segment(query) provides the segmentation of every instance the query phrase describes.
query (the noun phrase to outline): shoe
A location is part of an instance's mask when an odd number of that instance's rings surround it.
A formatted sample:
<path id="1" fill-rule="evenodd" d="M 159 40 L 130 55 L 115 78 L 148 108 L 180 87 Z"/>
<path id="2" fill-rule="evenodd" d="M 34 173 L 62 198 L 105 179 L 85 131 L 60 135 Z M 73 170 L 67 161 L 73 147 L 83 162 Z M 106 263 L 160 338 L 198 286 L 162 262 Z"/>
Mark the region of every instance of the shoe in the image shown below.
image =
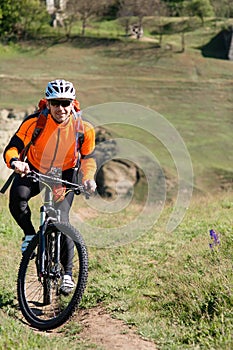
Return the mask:
<path id="1" fill-rule="evenodd" d="M 71 293 L 74 288 L 75 285 L 70 275 L 64 275 L 62 281 L 60 288 L 60 292 L 65 295 L 67 295 Z"/>
<path id="2" fill-rule="evenodd" d="M 22 255 L 24 252 L 25 252 L 30 242 L 33 238 L 35 235 L 26 235 L 23 240 L 23 242 L 21 246 Z"/>

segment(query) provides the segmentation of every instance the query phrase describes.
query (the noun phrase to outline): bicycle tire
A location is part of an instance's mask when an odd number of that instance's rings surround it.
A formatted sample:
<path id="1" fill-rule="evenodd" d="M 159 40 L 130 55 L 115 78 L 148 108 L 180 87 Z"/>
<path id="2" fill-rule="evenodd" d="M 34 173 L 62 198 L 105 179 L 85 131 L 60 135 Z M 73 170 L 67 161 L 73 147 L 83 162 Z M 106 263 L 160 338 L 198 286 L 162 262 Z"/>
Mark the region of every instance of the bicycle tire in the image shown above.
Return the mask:
<path id="1" fill-rule="evenodd" d="M 37 234 L 30 243 L 22 258 L 19 268 L 17 284 L 17 291 L 19 306 L 22 313 L 25 318 L 31 326 L 40 330 L 48 330 L 56 328 L 65 323 L 73 314 L 77 308 L 80 302 L 87 284 L 88 270 L 88 253 L 83 239 L 79 232 L 72 226 L 68 223 L 54 223 L 48 225 L 45 234 L 47 238 L 55 232 L 60 232 L 64 235 L 69 237 L 73 241 L 74 245 L 73 272 L 73 278 L 75 285 L 72 294 L 66 295 L 59 293 L 59 285 L 62 277 L 50 279 L 50 287 L 54 294 L 46 298 L 52 302 L 44 302 L 44 283 L 43 278 L 38 277 L 37 255 L 39 240 L 39 235 Z"/>

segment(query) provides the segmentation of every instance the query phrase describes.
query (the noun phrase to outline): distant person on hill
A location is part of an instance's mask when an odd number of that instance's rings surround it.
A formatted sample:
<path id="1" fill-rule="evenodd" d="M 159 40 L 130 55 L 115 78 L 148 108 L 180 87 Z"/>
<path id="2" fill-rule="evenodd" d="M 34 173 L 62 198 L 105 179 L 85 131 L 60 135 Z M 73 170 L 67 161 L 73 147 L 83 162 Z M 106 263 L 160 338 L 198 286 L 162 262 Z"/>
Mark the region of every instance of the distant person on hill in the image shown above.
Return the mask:
<path id="1" fill-rule="evenodd" d="M 31 220 L 31 212 L 28 202 L 31 198 L 39 194 L 41 189 L 38 183 L 34 183 L 25 176 L 32 170 L 46 174 L 50 173 L 52 170 L 60 173 L 62 178 L 70 182 L 77 182 L 77 173 L 81 177 L 84 185 L 90 192 L 94 192 L 96 188 L 96 183 L 94 179 L 96 168 L 96 164 L 93 154 L 95 146 L 95 132 L 93 126 L 89 123 L 81 119 L 79 105 L 76 96 L 75 88 L 71 82 L 63 80 L 55 80 L 48 83 L 45 94 L 45 98 L 39 102 L 39 109 L 33 114 L 27 117 L 21 124 L 18 129 L 9 142 L 4 151 L 4 159 L 8 167 L 14 170 L 16 174 L 13 181 L 10 191 L 9 206 L 11 214 L 23 231 L 25 236 L 22 245 L 22 252 L 25 251 L 30 241 L 36 233 Z M 69 238 L 66 238 L 67 250 L 67 266 L 64 266 L 65 272 L 62 285 L 64 292 L 71 291 L 74 286 L 72 278 L 73 243 Z M 59 200 L 54 204 L 61 210 L 61 221 L 69 222 L 69 212 L 73 201 L 74 193 L 70 192 L 64 196 L 59 193 Z M 35 128 L 38 131 L 36 137 Z"/>

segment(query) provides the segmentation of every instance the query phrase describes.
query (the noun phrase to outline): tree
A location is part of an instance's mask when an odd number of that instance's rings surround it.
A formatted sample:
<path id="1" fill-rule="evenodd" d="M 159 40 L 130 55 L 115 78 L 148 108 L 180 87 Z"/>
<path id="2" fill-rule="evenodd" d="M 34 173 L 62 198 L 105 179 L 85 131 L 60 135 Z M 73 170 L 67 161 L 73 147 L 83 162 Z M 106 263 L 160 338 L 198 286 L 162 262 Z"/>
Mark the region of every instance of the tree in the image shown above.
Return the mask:
<path id="1" fill-rule="evenodd" d="M 200 18 L 203 26 L 204 24 L 204 17 L 213 16 L 214 14 L 213 8 L 210 2 L 210 0 L 186 0 L 188 1 L 184 1 L 184 8 L 188 15 L 191 16 L 196 16 Z"/>
<path id="2" fill-rule="evenodd" d="M 11 0 L 1 0 L 0 7 L 0 37 L 5 40 L 8 40 L 14 38 L 18 40 L 22 38 L 25 39 L 28 35 L 34 31 L 38 31 L 41 26 L 48 18 L 48 13 L 47 15 L 45 4 L 38 0 L 23 0 L 19 1 Z"/>
<path id="3" fill-rule="evenodd" d="M 81 35 L 84 36 L 85 34 L 87 24 L 88 20 L 92 17 L 97 16 L 102 14 L 107 5 L 109 5 L 111 1 L 105 0 L 68 0 L 66 9 L 66 13 L 68 18 L 67 21 L 71 23 L 73 23 L 76 19 L 80 19 L 82 23 L 82 28 Z"/>
<path id="4" fill-rule="evenodd" d="M 103 13 L 103 17 L 106 19 L 113 20 L 111 19 L 116 19 L 118 15 L 120 6 L 120 0 L 113 0 L 109 2 L 107 2 L 106 8 Z"/>
<path id="5" fill-rule="evenodd" d="M 211 0 L 211 3 L 214 9 L 216 17 L 222 17 L 229 18 L 233 17 L 233 1 L 231 0 L 221 0 L 221 2 L 218 0 Z"/>
<path id="6" fill-rule="evenodd" d="M 119 17 L 123 17 L 127 20 L 125 21 L 126 27 L 126 34 L 128 34 L 129 25 L 129 21 L 130 17 L 135 16 L 138 18 L 138 22 L 139 32 L 141 31 L 142 27 L 143 18 L 146 16 L 150 15 L 154 15 L 156 10 L 160 3 L 160 0 L 120 0 L 120 4 Z"/>
<path id="7" fill-rule="evenodd" d="M 170 14 L 170 16 L 179 16 L 180 12 L 180 8 L 182 5 L 184 0 L 162 0 L 162 1 L 166 6 Z"/>
<path id="8" fill-rule="evenodd" d="M 20 19 L 19 23 L 15 24 L 18 31 L 24 39 L 31 33 L 38 33 L 38 32 L 45 23 L 48 23 L 49 17 L 48 13 L 47 13 L 45 4 L 39 0 L 21 0 L 20 3 Z"/>
<path id="9" fill-rule="evenodd" d="M 15 28 L 15 25 L 19 20 L 20 3 L 12 0 L 2 0 L 0 6 L 0 35 L 2 38 L 10 35 L 14 33 Z"/>
<path id="10" fill-rule="evenodd" d="M 190 30 L 190 21 L 185 19 L 184 19 L 181 24 L 179 32 L 180 32 L 181 36 L 181 53 L 185 52 L 186 44 L 185 37 L 185 33 Z M 181 17 L 183 16 L 183 10 L 182 6 L 180 6 L 178 12 Z"/>
<path id="11" fill-rule="evenodd" d="M 162 2 L 158 2 L 155 15 L 156 15 L 156 22 L 158 23 L 159 35 L 159 43 L 160 47 L 162 45 L 163 31 L 164 31 L 163 26 L 163 18 L 164 16 L 168 16 L 169 12 L 169 9 L 166 3 L 161 1 Z"/>

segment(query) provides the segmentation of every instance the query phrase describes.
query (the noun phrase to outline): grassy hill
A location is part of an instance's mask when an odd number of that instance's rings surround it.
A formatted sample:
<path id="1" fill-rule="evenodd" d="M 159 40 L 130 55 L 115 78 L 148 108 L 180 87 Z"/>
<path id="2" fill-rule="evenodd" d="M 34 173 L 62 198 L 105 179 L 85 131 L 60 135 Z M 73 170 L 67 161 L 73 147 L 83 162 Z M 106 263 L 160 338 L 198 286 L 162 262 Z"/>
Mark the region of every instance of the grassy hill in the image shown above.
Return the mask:
<path id="1" fill-rule="evenodd" d="M 69 43 L 62 40 L 44 40 L 39 43 L 31 42 L 25 43 L 19 47 L 0 46 L 0 59 L 1 63 L 0 72 L 1 83 L 0 88 L 0 108 L 13 108 L 24 110 L 35 106 L 40 97 L 43 97 L 45 86 L 49 80 L 59 77 L 72 80 L 78 88 L 78 96 L 82 109 L 98 104 L 114 102 L 124 102 L 136 104 L 149 108 L 163 115 L 179 132 L 187 147 L 192 159 L 195 175 L 195 186 L 202 191 L 218 190 L 223 187 L 229 189 L 229 181 L 232 185 L 232 117 L 231 113 L 232 97 L 232 77 L 233 67 L 231 61 L 203 58 L 197 47 L 207 42 L 220 28 L 204 27 L 201 32 L 200 28 L 186 34 L 186 50 L 184 54 L 179 53 L 180 47 L 180 35 L 164 35 L 162 48 L 158 48 L 157 36 L 153 37 L 153 42 L 129 40 L 120 36 L 112 38 L 88 38 L 75 37 Z M 171 170 L 174 166 L 165 154 L 166 150 L 149 137 L 134 136 L 160 158 L 161 165 Z M 117 133 L 121 138 L 129 132 L 125 125 L 117 127 Z M 168 44 L 172 45 L 172 49 L 166 50 Z"/>
<path id="2" fill-rule="evenodd" d="M 88 288 L 82 303 L 84 309 L 101 303 L 115 317 L 122 319 L 144 337 L 153 340 L 159 349 L 216 349 L 227 350 L 232 348 L 232 305 L 233 301 L 232 290 L 232 159 L 232 84 L 233 62 L 202 57 L 201 52 L 197 47 L 205 44 L 220 28 L 208 25 L 186 34 L 186 53 L 180 53 L 180 34 L 164 35 L 162 48 L 158 48 L 158 36 L 150 34 L 153 28 L 145 34 L 150 40 L 135 41 L 124 38 L 116 29 L 111 38 L 102 37 L 100 27 L 98 37 L 81 38 L 77 36 L 70 41 L 45 39 L 41 43 L 28 42 L 18 46 L 0 46 L 0 108 L 12 108 L 19 111 L 31 109 L 43 95 L 46 84 L 49 80 L 61 77 L 73 81 L 78 88 L 78 95 L 83 111 L 97 104 L 121 102 L 136 104 L 159 113 L 177 130 L 188 149 L 193 164 L 195 193 L 182 224 L 171 233 L 166 232 L 166 224 L 173 209 L 173 203 L 167 202 L 157 222 L 133 242 L 108 249 L 101 249 L 89 246 L 90 263 Z M 55 349 L 68 343 L 71 349 L 90 349 L 96 345 L 83 343 L 79 338 L 77 326 L 72 323 L 62 330 L 62 338 L 56 334 L 50 337 L 35 333 L 22 323 L 15 298 L 17 269 L 20 258 L 19 246 L 22 235 L 17 226 L 10 217 L 7 207 L 7 196 L 2 196 L 0 211 L 0 241 L 1 245 L 0 304 L 1 313 L 0 348 L 9 349 L 31 349 L 38 348 Z M 171 179 L 177 180 L 176 165 L 165 146 L 152 135 L 142 128 L 138 128 L 115 121 L 109 127 L 117 137 L 132 138 L 155 155 Z M 91 226 L 109 229 L 128 224 L 139 215 L 141 208 L 134 204 L 118 212 L 110 214 L 99 211 L 98 215 L 92 215 L 92 209 L 88 208 L 86 220 Z M 209 230 L 213 228 L 220 233 L 221 244 L 209 249 Z M 32 212 L 36 219 L 38 203 L 36 202 Z M 134 117 L 147 121 L 146 115 Z M 91 237 L 84 237 L 91 244 Z M 78 207 L 86 207 L 81 201 Z"/>

